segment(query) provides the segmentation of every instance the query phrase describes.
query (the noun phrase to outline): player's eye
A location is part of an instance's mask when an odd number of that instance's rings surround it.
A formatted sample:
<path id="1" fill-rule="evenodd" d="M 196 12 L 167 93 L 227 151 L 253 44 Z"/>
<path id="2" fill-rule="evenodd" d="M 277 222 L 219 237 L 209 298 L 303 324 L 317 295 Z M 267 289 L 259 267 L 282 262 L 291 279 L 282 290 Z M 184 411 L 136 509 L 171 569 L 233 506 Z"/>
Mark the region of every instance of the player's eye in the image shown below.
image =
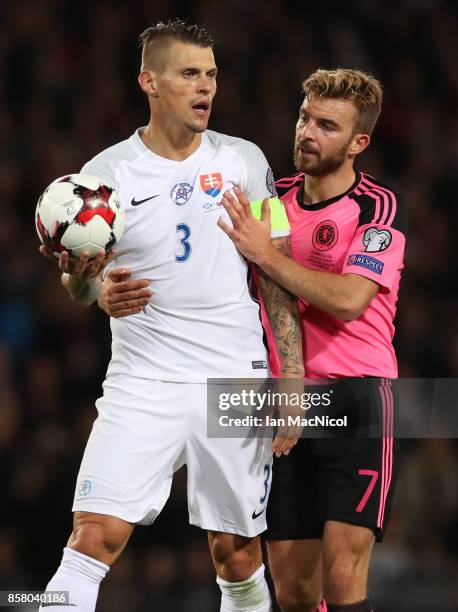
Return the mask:
<path id="1" fill-rule="evenodd" d="M 323 122 L 322 121 L 321 126 L 325 131 L 331 131 L 335 129 L 335 125 L 331 123 L 325 122 Z"/>

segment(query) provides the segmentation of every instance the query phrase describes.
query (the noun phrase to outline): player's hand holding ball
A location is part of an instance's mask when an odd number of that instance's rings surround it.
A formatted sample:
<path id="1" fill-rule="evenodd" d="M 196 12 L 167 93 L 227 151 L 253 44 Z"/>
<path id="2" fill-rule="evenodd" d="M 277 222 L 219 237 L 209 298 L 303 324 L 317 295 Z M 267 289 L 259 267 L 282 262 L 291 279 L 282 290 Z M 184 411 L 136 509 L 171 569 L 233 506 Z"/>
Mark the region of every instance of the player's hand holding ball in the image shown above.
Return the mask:
<path id="1" fill-rule="evenodd" d="M 82 253 L 79 259 L 72 258 L 66 250 L 60 253 L 57 261 L 61 271 L 76 277 L 88 279 L 99 276 L 104 267 L 114 258 L 115 254 L 113 250 L 106 255 L 103 249 L 91 260 L 87 251 Z M 48 259 L 56 262 L 56 257 L 50 248 L 42 244 L 39 248 L 41 254 Z"/>

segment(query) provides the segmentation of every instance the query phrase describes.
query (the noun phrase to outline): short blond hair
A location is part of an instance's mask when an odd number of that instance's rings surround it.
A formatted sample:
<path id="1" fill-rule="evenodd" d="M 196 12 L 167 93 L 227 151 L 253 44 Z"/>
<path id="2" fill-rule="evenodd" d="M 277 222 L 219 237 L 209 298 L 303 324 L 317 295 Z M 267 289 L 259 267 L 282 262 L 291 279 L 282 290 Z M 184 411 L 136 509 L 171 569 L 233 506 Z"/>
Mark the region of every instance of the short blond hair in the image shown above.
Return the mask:
<path id="1" fill-rule="evenodd" d="M 380 115 L 383 95 L 381 83 L 371 75 L 358 70 L 340 68 L 333 70 L 318 69 L 303 82 L 303 90 L 307 99 L 315 97 L 336 99 L 340 98 L 353 101 L 358 111 L 358 116 L 354 128 L 354 133 L 362 133 L 371 134 Z"/>

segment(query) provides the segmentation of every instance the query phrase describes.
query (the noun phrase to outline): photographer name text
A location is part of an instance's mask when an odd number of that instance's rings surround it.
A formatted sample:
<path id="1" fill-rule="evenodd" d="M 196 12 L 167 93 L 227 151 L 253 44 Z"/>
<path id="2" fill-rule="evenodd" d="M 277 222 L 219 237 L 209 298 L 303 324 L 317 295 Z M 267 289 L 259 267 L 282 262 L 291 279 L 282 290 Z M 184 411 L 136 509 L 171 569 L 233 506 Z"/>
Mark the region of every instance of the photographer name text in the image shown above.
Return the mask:
<path id="1" fill-rule="evenodd" d="M 243 417 L 230 417 L 226 415 L 219 416 L 219 425 L 222 427 L 347 427 L 347 415 L 337 418 L 333 418 L 326 415 L 324 416 L 317 415 L 312 417 L 303 417 L 299 415 L 289 415 L 286 417 L 272 417 L 267 415 L 264 417 L 259 417 L 251 415 L 247 415 Z"/>

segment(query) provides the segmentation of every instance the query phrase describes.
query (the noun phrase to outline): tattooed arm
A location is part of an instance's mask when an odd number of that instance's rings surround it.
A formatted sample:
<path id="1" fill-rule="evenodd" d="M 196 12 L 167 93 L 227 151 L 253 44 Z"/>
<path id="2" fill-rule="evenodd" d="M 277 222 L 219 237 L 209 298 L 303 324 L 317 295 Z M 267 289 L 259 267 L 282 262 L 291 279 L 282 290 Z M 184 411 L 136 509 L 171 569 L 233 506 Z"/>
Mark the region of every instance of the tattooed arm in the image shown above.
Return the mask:
<path id="1" fill-rule="evenodd" d="M 275 338 L 280 361 L 281 372 L 278 381 L 279 397 L 292 398 L 297 395 L 302 396 L 304 389 L 304 370 L 302 352 L 302 337 L 300 320 L 295 297 L 279 285 L 260 268 L 259 273 L 259 286 L 268 318 Z M 290 263 L 291 252 L 290 237 L 271 239 L 270 209 L 267 198 L 263 202 L 260 222 L 253 217 L 249 200 L 236 186 L 234 190 L 237 200 L 225 192 L 222 202 L 233 223 L 232 229 L 221 217 L 218 221 L 218 225 L 233 241 L 236 247 L 240 250 L 240 229 L 243 227 L 248 244 L 252 235 L 256 235 L 257 225 L 261 225 L 263 236 L 269 248 Z M 276 405 L 277 409 L 284 418 L 285 425 L 279 425 L 272 447 L 273 451 L 277 457 L 288 454 L 297 442 L 302 430 L 302 426 L 292 424 L 288 416 L 304 416 L 297 403 L 282 400 L 283 405 Z M 256 258 L 249 257 L 252 261 Z"/>
<path id="2" fill-rule="evenodd" d="M 303 383 L 304 371 L 302 351 L 302 337 L 300 320 L 295 297 L 277 284 L 261 270 L 259 270 L 259 285 L 266 312 L 275 338 L 281 369 L 278 389 L 281 397 L 291 394 L 303 394 Z M 288 455 L 301 435 L 302 427 L 287 424 L 279 427 L 272 446 L 273 453 L 279 458 L 282 454 Z M 289 236 L 285 238 L 274 239 L 272 242 L 278 250 L 287 256 L 291 256 L 290 240 Z M 287 405 L 277 406 L 280 415 L 284 417 L 288 424 L 288 415 L 294 415 L 288 401 Z M 286 382 L 281 379 L 296 379 Z"/>
<path id="3" fill-rule="evenodd" d="M 304 374 L 302 351 L 302 337 L 300 320 L 297 308 L 296 298 L 291 294 L 281 287 L 261 270 L 259 270 L 259 285 L 266 312 L 275 338 L 281 367 L 281 376 L 286 378 L 302 378 Z M 272 243 L 280 252 L 289 257 L 291 256 L 290 238 L 289 237 L 273 239 Z"/>

